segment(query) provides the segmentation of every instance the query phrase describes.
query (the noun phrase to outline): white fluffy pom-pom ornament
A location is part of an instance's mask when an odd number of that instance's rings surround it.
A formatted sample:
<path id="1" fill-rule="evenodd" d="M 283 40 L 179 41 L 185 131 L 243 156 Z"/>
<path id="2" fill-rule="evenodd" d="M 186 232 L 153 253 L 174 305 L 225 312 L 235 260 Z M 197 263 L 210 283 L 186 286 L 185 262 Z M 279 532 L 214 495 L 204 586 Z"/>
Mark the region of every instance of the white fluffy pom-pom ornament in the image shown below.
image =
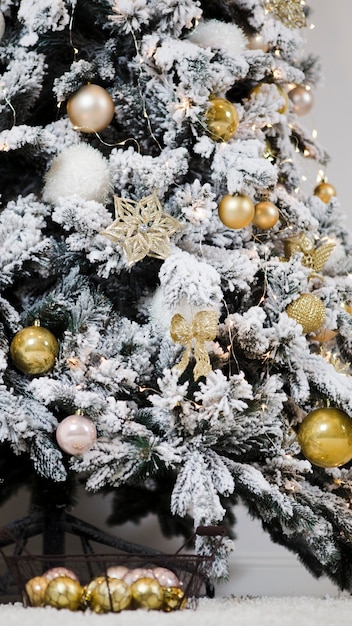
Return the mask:
<path id="1" fill-rule="evenodd" d="M 77 196 L 86 200 L 93 200 L 102 204 L 107 202 L 111 190 L 109 164 L 106 158 L 96 149 L 86 144 L 82 143 L 63 150 L 58 156 L 53 159 L 51 166 L 45 177 L 45 184 L 43 192 L 43 200 L 56 204 L 59 198 L 70 196 Z"/>
<path id="2" fill-rule="evenodd" d="M 193 32 L 187 37 L 191 42 L 197 44 L 202 47 L 209 48 L 207 47 L 218 49 L 224 52 L 232 55 L 236 55 L 242 51 L 246 46 L 248 42 L 243 32 L 236 24 L 223 22 L 215 19 L 213 19 L 206 21 L 201 21 Z"/>

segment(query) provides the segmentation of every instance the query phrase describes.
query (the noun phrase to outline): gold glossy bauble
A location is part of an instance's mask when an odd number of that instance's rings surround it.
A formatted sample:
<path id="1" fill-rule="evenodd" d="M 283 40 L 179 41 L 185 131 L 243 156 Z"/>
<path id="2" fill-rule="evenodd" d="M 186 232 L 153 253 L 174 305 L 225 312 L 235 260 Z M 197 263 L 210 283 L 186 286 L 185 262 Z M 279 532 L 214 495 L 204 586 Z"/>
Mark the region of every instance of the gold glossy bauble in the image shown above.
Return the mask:
<path id="1" fill-rule="evenodd" d="M 262 34 L 258 33 L 255 33 L 249 36 L 248 35 L 248 39 L 247 48 L 251 50 L 262 50 L 263 52 L 267 52 L 269 48 L 269 44 L 266 42 Z"/>
<path id="2" fill-rule="evenodd" d="M 290 100 L 293 104 L 293 111 L 299 116 L 304 116 L 310 112 L 314 104 L 314 95 L 311 89 L 301 85 L 298 85 L 289 91 L 288 95 Z"/>
<path id="3" fill-rule="evenodd" d="M 302 325 L 303 333 L 305 334 L 317 331 L 324 323 L 326 319 L 326 311 L 325 306 L 319 298 L 313 294 L 306 293 L 300 295 L 296 300 L 289 304 L 286 308 L 287 315 Z"/>
<path id="4" fill-rule="evenodd" d="M 56 357 L 58 353 L 58 343 L 55 337 L 49 330 L 38 325 L 34 325 L 25 328 L 18 332 L 14 337 L 10 346 L 10 355 L 15 366 L 23 373 L 33 375 L 42 374 L 48 372 L 54 365 Z"/>
<path id="5" fill-rule="evenodd" d="M 109 93 L 103 88 L 94 84 L 89 84 L 82 87 L 70 97 L 67 103 L 67 113 L 69 118 L 75 129 L 85 133 L 92 133 L 101 131 L 109 125 L 113 118 L 114 114 L 114 103 Z"/>
<path id="6" fill-rule="evenodd" d="M 49 581 L 43 576 L 37 576 L 28 580 L 25 585 L 26 597 L 24 597 L 24 604 L 27 604 L 27 600 L 29 601 L 29 605 L 33 607 L 41 607 L 45 605 L 44 596 L 45 598 L 45 592 Z"/>
<path id="7" fill-rule="evenodd" d="M 130 587 L 134 603 L 137 607 L 141 607 L 153 610 L 153 609 L 157 610 L 162 608 L 164 599 L 163 589 L 159 583 L 155 578 L 149 578 L 145 577 L 137 580 Z"/>
<path id="8" fill-rule="evenodd" d="M 289 99 L 288 95 L 286 91 L 281 85 L 275 84 L 280 96 L 283 98 L 284 102 L 282 106 L 278 109 L 277 108 L 277 112 L 281 114 L 285 114 L 288 110 L 290 102 Z M 258 94 L 263 89 L 265 85 L 269 84 L 271 83 L 259 83 L 259 84 L 252 88 L 250 92 L 250 94 Z"/>
<path id="9" fill-rule="evenodd" d="M 205 115 L 205 121 L 210 137 L 216 141 L 229 141 L 234 136 L 239 124 L 239 116 L 236 107 L 229 101 L 220 97 L 210 98 L 208 108 Z"/>
<path id="10" fill-rule="evenodd" d="M 245 227 L 252 222 L 255 212 L 255 207 L 250 197 L 244 194 L 234 195 L 226 194 L 219 203 L 218 208 L 218 214 L 221 221 L 226 227 L 234 229 L 240 229 Z"/>
<path id="11" fill-rule="evenodd" d="M 96 613 L 119 612 L 129 607 L 132 599 L 131 590 L 128 584 L 123 580 L 115 578 L 105 577 L 101 577 L 96 580 L 88 593 L 88 603 L 91 609 Z M 85 600 L 87 597 L 87 592 L 85 592 Z"/>
<path id="12" fill-rule="evenodd" d="M 184 609 L 187 603 L 187 599 L 183 591 L 180 587 L 163 587 L 163 603 L 162 607 L 165 612 L 168 612 L 176 610 L 180 610 Z"/>
<path id="13" fill-rule="evenodd" d="M 272 228 L 278 222 L 279 218 L 279 211 L 276 205 L 269 201 L 261 201 L 255 205 L 255 213 L 252 221 L 253 225 L 260 229 L 265 230 Z"/>
<path id="14" fill-rule="evenodd" d="M 326 468 L 338 467 L 348 462 L 352 459 L 352 420 L 344 411 L 331 407 L 327 407 L 314 410 L 306 416 L 300 426 L 298 434 L 298 441 L 305 457 L 315 465 Z"/>
<path id="15" fill-rule="evenodd" d="M 48 605 L 58 609 L 68 609 L 74 611 L 79 609 L 82 604 L 82 596 L 83 590 L 80 584 L 75 580 L 66 576 L 60 576 L 49 581 L 45 591 L 44 601 L 46 606 Z"/>
<path id="16" fill-rule="evenodd" d="M 336 190 L 334 186 L 327 182 L 322 182 L 316 186 L 314 190 L 314 195 L 319 197 L 324 203 L 328 204 L 332 197 L 336 196 Z"/>

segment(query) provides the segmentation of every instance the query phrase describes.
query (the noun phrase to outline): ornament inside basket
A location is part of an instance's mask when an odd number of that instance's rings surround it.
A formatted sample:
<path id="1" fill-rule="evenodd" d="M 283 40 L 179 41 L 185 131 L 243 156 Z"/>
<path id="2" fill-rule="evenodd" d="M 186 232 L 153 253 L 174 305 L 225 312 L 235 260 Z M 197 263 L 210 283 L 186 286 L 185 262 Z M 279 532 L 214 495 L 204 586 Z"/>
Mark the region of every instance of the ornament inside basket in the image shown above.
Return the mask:
<path id="1" fill-rule="evenodd" d="M 24 606 L 66 608 L 72 610 L 89 610 L 97 613 L 116 612 L 126 609 L 146 608 L 168 612 L 188 607 L 195 608 L 198 599 L 201 595 L 214 596 L 214 589 L 209 575 L 217 552 L 226 533 L 225 527 L 207 526 L 199 526 L 189 540 L 174 554 L 165 554 L 115 538 L 117 547 L 112 553 L 104 554 L 94 552 L 89 542 L 83 542 L 83 554 L 33 554 L 6 528 L 0 528 L 0 550 L 7 566 L 8 572 L 17 587 Z M 204 556 L 192 554 L 186 551 L 187 545 L 194 540 L 197 535 L 215 538 L 214 547 L 210 555 Z M 15 545 L 14 553 L 10 555 L 4 550 L 4 546 L 11 543 Z"/>

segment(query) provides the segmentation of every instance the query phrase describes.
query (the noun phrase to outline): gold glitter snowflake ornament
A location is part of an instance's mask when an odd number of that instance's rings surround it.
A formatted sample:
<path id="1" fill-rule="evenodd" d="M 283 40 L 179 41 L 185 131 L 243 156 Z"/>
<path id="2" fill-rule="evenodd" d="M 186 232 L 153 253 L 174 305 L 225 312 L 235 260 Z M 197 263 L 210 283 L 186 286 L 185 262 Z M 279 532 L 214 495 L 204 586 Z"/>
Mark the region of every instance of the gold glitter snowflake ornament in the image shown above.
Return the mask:
<path id="1" fill-rule="evenodd" d="M 167 213 L 163 212 L 161 204 L 155 193 L 137 201 L 121 198 L 114 196 L 116 220 L 101 233 L 109 238 L 115 243 L 120 244 L 130 265 L 135 263 L 148 256 L 164 260 L 170 255 L 170 236 L 180 228 L 179 222 Z"/>
<path id="2" fill-rule="evenodd" d="M 265 0 L 265 7 L 268 12 L 272 13 L 274 17 L 282 22 L 287 27 L 291 29 L 306 27 L 306 18 L 304 10 L 305 2 L 302 0 Z"/>

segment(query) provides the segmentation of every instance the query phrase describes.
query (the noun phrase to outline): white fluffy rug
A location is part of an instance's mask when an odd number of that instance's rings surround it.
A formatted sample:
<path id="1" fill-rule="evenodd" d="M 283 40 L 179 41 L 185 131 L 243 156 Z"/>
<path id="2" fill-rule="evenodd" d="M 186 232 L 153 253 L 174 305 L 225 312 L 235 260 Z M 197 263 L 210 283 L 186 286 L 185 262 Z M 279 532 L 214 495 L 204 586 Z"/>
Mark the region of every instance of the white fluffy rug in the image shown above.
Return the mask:
<path id="1" fill-rule="evenodd" d="M 213 599 L 201 599 L 196 610 L 188 609 L 171 613 L 152 611 L 125 611 L 118 614 L 97 615 L 92 613 L 75 613 L 65 610 L 59 611 L 52 608 L 23 608 L 20 603 L 0 605 L 0 626 L 62 626 L 121 626 L 185 626 L 190 624 L 196 626 L 352 626 L 352 597 L 342 596 L 338 598 L 284 597 L 232 597 Z"/>

